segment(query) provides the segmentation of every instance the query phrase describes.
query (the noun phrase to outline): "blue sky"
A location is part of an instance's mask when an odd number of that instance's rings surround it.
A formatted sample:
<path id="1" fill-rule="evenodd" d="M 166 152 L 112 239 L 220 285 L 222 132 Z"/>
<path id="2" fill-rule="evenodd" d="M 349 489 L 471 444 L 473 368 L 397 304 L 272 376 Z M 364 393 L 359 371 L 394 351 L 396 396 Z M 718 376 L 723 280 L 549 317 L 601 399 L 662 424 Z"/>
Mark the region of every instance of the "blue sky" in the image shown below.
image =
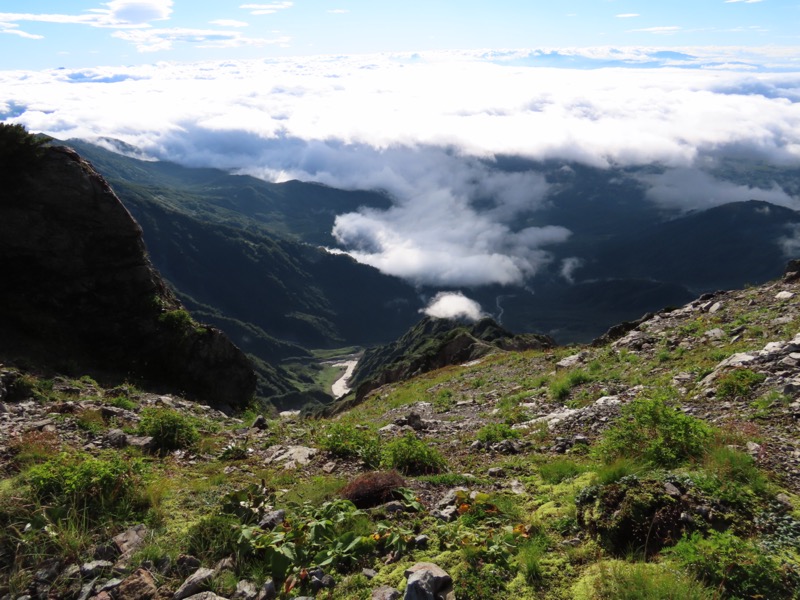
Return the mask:
<path id="1" fill-rule="evenodd" d="M 308 55 L 489 48 L 530 48 L 576 46 L 795 46 L 800 44 L 800 0 L 673 0 L 665 3 L 640 0 L 568 0 L 552 2 L 529 0 L 445 0 L 306 0 L 262 2 L 205 0 L 113 0 L 105 3 L 92 0 L 4 0 L 0 6 L 0 69 L 82 68 L 103 65 L 132 65 L 167 60 L 187 61 Z"/>

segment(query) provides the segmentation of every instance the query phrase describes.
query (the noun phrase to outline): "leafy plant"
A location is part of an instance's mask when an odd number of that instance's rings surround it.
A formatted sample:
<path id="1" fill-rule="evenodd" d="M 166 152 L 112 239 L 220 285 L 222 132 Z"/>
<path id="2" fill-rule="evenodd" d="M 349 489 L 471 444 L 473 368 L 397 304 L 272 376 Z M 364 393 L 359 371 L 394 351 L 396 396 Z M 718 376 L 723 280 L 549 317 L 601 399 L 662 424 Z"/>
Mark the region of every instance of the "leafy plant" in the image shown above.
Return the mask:
<path id="1" fill-rule="evenodd" d="M 557 484 L 576 476 L 585 471 L 585 467 L 567 459 L 556 459 L 542 464 L 539 468 L 540 474 L 545 483 L 553 484 Z"/>
<path id="2" fill-rule="evenodd" d="M 728 446 L 713 447 L 707 454 L 703 463 L 704 469 L 698 473 L 695 479 L 700 488 L 720 499 L 729 503 L 742 505 L 752 500 L 754 496 L 763 494 L 767 488 L 767 480 L 750 455 Z"/>
<path id="3" fill-rule="evenodd" d="M 370 468 L 378 467 L 381 460 L 381 439 L 375 431 L 366 429 L 361 429 L 347 423 L 334 422 L 327 426 L 319 441 L 320 447 L 334 456 L 342 458 L 359 458 Z"/>
<path id="4" fill-rule="evenodd" d="M 731 371 L 721 376 L 718 381 L 717 388 L 717 396 L 721 398 L 727 398 L 731 399 L 744 397 L 759 384 L 766 379 L 766 374 L 758 373 L 746 368 Z"/>
<path id="5" fill-rule="evenodd" d="M 479 429 L 476 435 L 477 440 L 486 443 L 496 443 L 508 439 L 518 439 L 520 436 L 520 432 L 511 428 L 507 423 L 490 423 Z"/>
<path id="6" fill-rule="evenodd" d="M 446 462 L 441 454 L 411 433 L 393 440 L 385 445 L 382 456 L 382 463 L 386 468 L 395 469 L 406 475 L 427 474 L 442 472 L 446 467 Z"/>
<path id="7" fill-rule="evenodd" d="M 138 500 L 137 491 L 140 481 L 141 466 L 139 462 L 126 460 L 118 456 L 107 459 L 96 458 L 79 454 L 70 456 L 64 453 L 58 457 L 43 464 L 31 467 L 25 476 L 34 496 L 39 502 L 80 511 L 86 511 L 88 516 L 93 518 L 100 516 L 107 510 L 112 510 L 126 504 L 133 504 Z"/>
<path id="8" fill-rule="evenodd" d="M 550 383 L 549 392 L 551 398 L 558 401 L 563 401 L 568 397 L 572 389 L 582 384 L 592 381 L 592 376 L 580 369 L 576 369 L 558 377 Z"/>
<path id="9" fill-rule="evenodd" d="M 674 558 L 685 568 L 691 571 L 707 584 L 724 591 L 727 597 L 736 598 L 761 598 L 780 599 L 793 597 L 791 589 L 797 589 L 783 578 L 790 574 L 785 572 L 778 561 L 749 540 L 741 539 L 729 531 L 723 532 L 711 531 L 706 538 L 697 533 L 682 539 L 672 548 L 667 551 L 668 555 Z"/>
<path id="10" fill-rule="evenodd" d="M 190 449 L 198 442 L 200 436 L 195 424 L 195 420 L 174 410 L 166 408 L 144 408 L 142 412 L 138 430 L 141 435 L 152 436 L 155 447 L 163 452 L 181 449 Z"/>
<path id="11" fill-rule="evenodd" d="M 596 569 L 591 569 L 588 575 L 577 586 L 580 592 L 587 592 L 588 600 L 712 600 L 717 597 L 715 593 L 690 577 L 667 568 L 662 565 L 650 563 L 630 563 L 619 561 L 608 561 L 598 564 Z"/>
<path id="12" fill-rule="evenodd" d="M 186 535 L 187 540 L 186 545 L 188 553 L 207 562 L 215 562 L 229 556 L 238 556 L 243 549 L 239 543 L 240 523 L 236 516 L 224 515 L 211 515 L 205 517 L 190 527 Z"/>
<path id="13" fill-rule="evenodd" d="M 712 436 L 712 429 L 702 421 L 683 413 L 667 403 L 662 392 L 651 398 L 638 398 L 622 409 L 621 414 L 615 425 L 608 429 L 596 451 L 607 460 L 628 457 L 650 463 L 656 466 L 668 468 L 676 466 L 689 459 L 701 456 L 708 441 Z"/>

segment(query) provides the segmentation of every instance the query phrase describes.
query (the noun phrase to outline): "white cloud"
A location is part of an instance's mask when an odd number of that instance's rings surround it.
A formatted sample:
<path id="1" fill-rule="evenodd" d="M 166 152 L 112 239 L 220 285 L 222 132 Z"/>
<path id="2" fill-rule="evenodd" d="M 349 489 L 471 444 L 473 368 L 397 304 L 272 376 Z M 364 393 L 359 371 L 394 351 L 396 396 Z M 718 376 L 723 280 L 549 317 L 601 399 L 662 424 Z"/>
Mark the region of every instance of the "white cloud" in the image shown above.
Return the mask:
<path id="1" fill-rule="evenodd" d="M 173 0 L 113 0 L 110 2 L 106 3 L 107 11 L 101 9 L 93 11 L 102 14 L 107 14 L 112 21 L 136 25 L 139 24 L 146 24 L 151 21 L 168 19 L 172 12 Z"/>
<path id="2" fill-rule="evenodd" d="M 436 295 L 431 301 L 426 308 L 420 310 L 420 312 L 430 317 L 440 319 L 455 319 L 464 318 L 471 321 L 477 321 L 486 316 L 479 303 L 466 297 L 460 293 L 454 293 L 444 292 Z"/>
<path id="3" fill-rule="evenodd" d="M 23 38 L 30 39 L 44 39 L 42 35 L 33 34 L 20 30 L 18 24 L 14 23 L 8 23 L 0 22 L 0 34 L 7 34 L 16 35 Z"/>
<path id="4" fill-rule="evenodd" d="M 246 22 L 237 20 L 225 19 L 219 19 L 211 21 L 210 20 L 210 24 L 215 25 L 222 27 L 246 27 L 250 25 Z"/>
<path id="5" fill-rule="evenodd" d="M 259 38 L 249 38 L 236 31 L 171 28 L 167 29 L 121 30 L 113 32 L 112 36 L 133 43 L 139 52 L 150 52 L 167 50 L 171 49 L 176 42 L 194 44 L 200 47 L 226 47 L 259 46 L 287 43 L 291 39 L 287 36 L 281 36 L 273 39 Z"/>
<path id="6" fill-rule="evenodd" d="M 473 53 L 409 54 L 244 61 L 37 72 L 0 72 L 0 105 L 13 106 L 14 121 L 58 137 L 117 137 L 153 156 L 192 165 L 236 169 L 271 180 L 304 179 L 341 187 L 384 189 L 393 197 L 393 207 L 384 211 L 365 210 L 338 216 L 335 232 L 343 247 L 358 259 L 415 282 L 453 286 L 518 283 L 554 261 L 551 253 L 570 236 L 566 228 L 541 226 L 536 212 L 553 200 L 554 185 L 535 172 L 502 168 L 498 156 L 624 167 L 658 164 L 660 173 L 641 176 L 651 201 L 683 210 L 754 198 L 797 208 L 797 199 L 767 181 L 759 189 L 717 180 L 703 170 L 725 156 L 795 167 L 800 166 L 800 73 L 796 72 L 796 49 L 696 49 L 597 48 Z M 152 29 L 126 31 L 142 48 L 179 43 L 242 43 L 239 33 Z M 616 68 L 555 69 L 535 66 L 556 53 L 582 66 L 615 64 Z M 574 263 L 560 263 L 565 278 L 574 276 Z M 635 68 L 653 62 L 684 67 Z"/>
<path id="7" fill-rule="evenodd" d="M 760 200 L 800 211 L 800 198 L 793 198 L 776 184 L 766 189 L 720 180 L 705 172 L 696 169 L 678 168 L 668 170 L 661 174 L 639 176 L 642 181 L 649 186 L 647 194 L 652 200 L 665 207 L 684 211 L 709 208 L 733 202 L 752 200 Z"/>
<path id="8" fill-rule="evenodd" d="M 630 31 L 635 32 L 651 33 L 661 35 L 668 35 L 679 32 L 682 28 L 678 26 L 657 26 L 653 27 L 635 29 Z"/>
<path id="9" fill-rule="evenodd" d="M 0 22 L 40 22 L 64 24 L 77 24 L 105 28 L 131 28 L 148 27 L 151 21 L 165 20 L 169 18 L 172 12 L 173 0 L 113 0 L 105 4 L 106 8 L 91 9 L 80 14 L 40 13 L 0 13 Z"/>
<path id="10" fill-rule="evenodd" d="M 289 1 L 284 1 L 282 2 L 275 2 L 267 4 L 246 4 L 240 5 L 240 8 L 247 10 L 253 15 L 262 15 L 273 14 L 281 10 L 287 9 L 293 7 L 293 2 Z"/>

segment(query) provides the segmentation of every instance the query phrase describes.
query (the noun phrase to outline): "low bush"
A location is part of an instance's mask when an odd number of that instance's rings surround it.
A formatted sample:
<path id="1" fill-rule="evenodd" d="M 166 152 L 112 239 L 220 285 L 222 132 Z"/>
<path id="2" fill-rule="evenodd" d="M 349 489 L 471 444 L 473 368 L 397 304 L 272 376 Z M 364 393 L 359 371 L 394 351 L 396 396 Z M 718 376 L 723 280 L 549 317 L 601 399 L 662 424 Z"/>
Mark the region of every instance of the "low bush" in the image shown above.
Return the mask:
<path id="1" fill-rule="evenodd" d="M 334 456 L 342 458 L 359 458 L 370 468 L 378 467 L 381 460 L 381 440 L 376 431 L 361 429 L 349 424 L 334 422 L 327 427 L 318 442 L 321 448 Z"/>
<path id="2" fill-rule="evenodd" d="M 592 382 L 592 376 L 580 369 L 576 369 L 565 374 L 552 381 L 549 387 L 549 395 L 553 400 L 562 401 L 568 397 L 572 389 L 584 383 Z"/>
<path id="3" fill-rule="evenodd" d="M 685 414 L 667 403 L 663 392 L 652 398 L 638 398 L 622 409 L 620 417 L 614 425 L 607 430 L 597 450 L 601 457 L 609 461 L 625 457 L 646 462 L 658 467 L 671 468 L 679 465 L 690 459 L 702 456 L 712 435 L 712 428 L 702 421 Z"/>
<path id="4" fill-rule="evenodd" d="M 392 440 L 385 445 L 382 455 L 382 463 L 386 468 L 395 469 L 406 475 L 428 474 L 442 472 L 446 467 L 446 461 L 438 451 L 428 445 L 413 434 L 409 433 L 403 437 Z"/>
<path id="5" fill-rule="evenodd" d="M 61 454 L 56 458 L 42 464 L 31 467 L 25 475 L 27 481 L 36 500 L 43 504 L 85 512 L 90 520 L 101 516 L 108 511 L 113 511 L 119 508 L 126 509 L 142 503 L 138 492 L 141 481 L 141 467 L 138 461 L 127 460 L 117 456 L 108 459 L 96 458 L 81 454 L 73 455 Z"/>
<path id="6" fill-rule="evenodd" d="M 152 436 L 154 445 L 159 451 L 164 452 L 180 449 L 192 449 L 200 438 L 194 419 L 169 408 L 144 408 L 142 412 L 138 430 L 141 435 Z"/>
<path id="7" fill-rule="evenodd" d="M 766 478 L 758 468 L 753 458 L 748 454 L 727 446 L 720 446 L 711 449 L 706 455 L 703 464 L 704 469 L 694 478 L 700 488 L 717 498 L 731 504 L 738 505 L 744 505 L 754 497 L 762 494 L 766 491 L 768 483 Z"/>
<path id="8" fill-rule="evenodd" d="M 511 428 L 507 423 L 490 423 L 479 429 L 476 435 L 477 440 L 486 443 L 496 443 L 508 439 L 518 439 L 520 436 L 520 432 Z"/>
<path id="9" fill-rule="evenodd" d="M 540 465 L 539 470 L 540 474 L 545 483 L 552 484 L 557 484 L 576 476 L 585 471 L 585 467 L 567 459 L 556 459 Z"/>
<path id="10" fill-rule="evenodd" d="M 582 580 L 574 587 L 575 596 L 592 600 L 713 600 L 718 597 L 714 592 L 692 578 L 658 564 L 648 563 L 630 563 L 619 561 L 606 561 L 589 570 Z"/>
<path id="11" fill-rule="evenodd" d="M 240 532 L 240 521 L 233 515 L 211 515 L 202 519 L 190 527 L 186 535 L 187 540 L 186 545 L 188 553 L 200 559 L 204 562 L 215 562 L 230 556 L 238 557 L 243 547 L 238 543 Z"/>
<path id="12" fill-rule="evenodd" d="M 721 376 L 718 381 L 717 388 L 717 396 L 721 398 L 731 399 L 744 397 L 759 384 L 766 379 L 766 375 L 752 371 L 753 370 L 743 368 L 731 371 Z"/>
<path id="13" fill-rule="evenodd" d="M 793 574 L 782 569 L 778 560 L 766 553 L 756 544 L 748 540 L 742 539 L 729 532 L 711 531 L 706 538 L 697 533 L 682 539 L 667 554 L 677 560 L 680 565 L 690 571 L 707 584 L 723 592 L 725 597 L 734 598 L 768 598 L 772 600 L 795 597 L 792 590 L 797 590 L 798 581 L 787 581 Z"/>

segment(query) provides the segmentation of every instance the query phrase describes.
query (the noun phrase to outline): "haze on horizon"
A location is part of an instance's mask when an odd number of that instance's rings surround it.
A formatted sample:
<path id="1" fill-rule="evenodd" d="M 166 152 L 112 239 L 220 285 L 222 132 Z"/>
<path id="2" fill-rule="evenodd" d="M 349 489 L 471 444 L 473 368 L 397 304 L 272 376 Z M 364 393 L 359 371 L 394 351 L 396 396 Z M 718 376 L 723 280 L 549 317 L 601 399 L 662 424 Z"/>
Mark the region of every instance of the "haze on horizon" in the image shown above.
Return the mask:
<path id="1" fill-rule="evenodd" d="M 60 138 L 119 139 L 136 147 L 148 157 L 193 166 L 213 166 L 277 181 L 295 178 L 344 188 L 386 190 L 395 201 L 391 209 L 340 214 L 334 232 L 342 248 L 361 261 L 417 283 L 443 287 L 523 283 L 551 259 L 547 249 L 568 239 L 572 232 L 558 226 L 516 228 L 518 216 L 546 205 L 553 187 L 537 171 L 504 171 L 496 161 L 503 156 L 588 164 L 599 168 L 659 165 L 641 178 L 650 202 L 680 212 L 753 197 L 800 210 L 800 199 L 775 182 L 760 187 L 716 179 L 711 169 L 727 158 L 796 169 L 800 163 L 800 4 L 795 0 L 717 0 L 699 4 L 682 1 L 655 6 L 642 0 L 572 1 L 555 6 L 526 2 L 305 2 L 235 3 L 144 0 L 37 2 L 34 14 L 28 1 L 12 0 L 0 15 L 0 119 Z"/>

